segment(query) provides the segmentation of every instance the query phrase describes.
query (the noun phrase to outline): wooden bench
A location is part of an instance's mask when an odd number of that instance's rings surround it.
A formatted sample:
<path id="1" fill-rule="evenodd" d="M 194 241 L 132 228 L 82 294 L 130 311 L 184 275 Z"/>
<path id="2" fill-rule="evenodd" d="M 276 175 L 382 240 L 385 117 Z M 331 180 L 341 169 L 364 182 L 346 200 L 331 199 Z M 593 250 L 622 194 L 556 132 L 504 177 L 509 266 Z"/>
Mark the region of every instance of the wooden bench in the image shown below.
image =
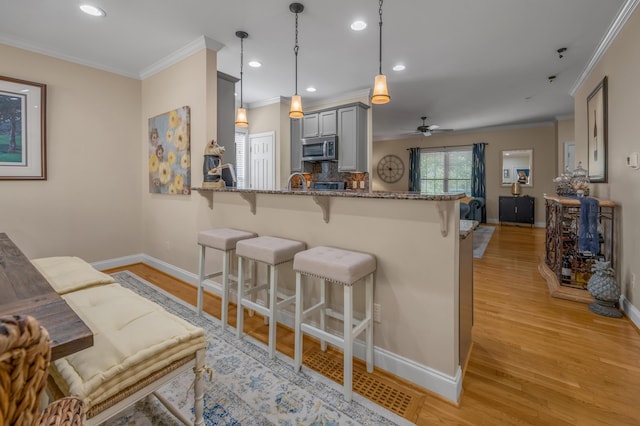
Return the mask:
<path id="1" fill-rule="evenodd" d="M 97 271 L 81 259 L 74 257 L 55 257 L 32 260 L 34 264 L 68 304 L 89 327 L 94 333 L 94 346 L 55 361 L 50 368 L 49 389 L 54 398 L 71 395 L 81 398 L 86 405 L 86 425 L 100 424 L 134 403 L 152 393 L 179 419 L 186 424 L 192 424 L 179 411 L 155 391 L 185 371 L 193 369 L 195 376 L 194 397 L 195 425 L 203 425 L 203 391 L 202 374 L 204 370 L 205 339 L 204 330 L 189 323 L 169 313 L 156 304 L 119 285 L 110 276 Z"/>

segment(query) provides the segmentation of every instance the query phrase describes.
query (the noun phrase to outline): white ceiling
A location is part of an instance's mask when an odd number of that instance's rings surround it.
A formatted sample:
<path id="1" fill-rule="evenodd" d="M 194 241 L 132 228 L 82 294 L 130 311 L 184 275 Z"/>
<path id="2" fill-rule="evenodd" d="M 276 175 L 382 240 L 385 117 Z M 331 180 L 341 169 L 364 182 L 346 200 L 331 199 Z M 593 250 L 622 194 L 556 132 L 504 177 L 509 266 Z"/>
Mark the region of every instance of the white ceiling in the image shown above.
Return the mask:
<path id="1" fill-rule="evenodd" d="M 383 5 L 383 72 L 387 75 L 391 100 L 390 104 L 374 106 L 374 140 L 387 139 L 409 133 L 421 124 L 419 116 L 428 115 L 427 123 L 461 131 L 489 127 L 542 122 L 573 115 L 573 101 L 570 92 L 624 4 L 624 0 L 389 0 Z M 248 31 L 249 37 L 245 42 L 244 102 L 249 104 L 294 94 L 294 16 L 289 10 L 290 0 L 86 0 L 108 12 L 106 18 L 93 18 L 79 11 L 80 0 L 0 0 L 0 42 L 137 78 L 146 76 L 167 58 L 203 36 L 223 44 L 218 55 L 218 70 L 239 77 L 240 41 L 235 35 L 236 30 Z M 378 2 L 374 0 L 302 0 L 306 10 L 299 16 L 299 90 L 305 107 L 371 88 L 378 66 Z M 348 25 L 357 18 L 367 21 L 368 26 L 363 32 L 353 32 Z M 245 64 L 254 58 L 263 63 L 262 67 L 254 70 Z M 406 64 L 406 71 L 395 72 L 390 69 L 396 63 Z M 561 46 L 568 48 L 561 60 L 556 52 Z M 313 95 L 303 90 L 310 84 L 318 89 Z M 551 84 L 547 78 L 552 75 L 558 76 Z"/>

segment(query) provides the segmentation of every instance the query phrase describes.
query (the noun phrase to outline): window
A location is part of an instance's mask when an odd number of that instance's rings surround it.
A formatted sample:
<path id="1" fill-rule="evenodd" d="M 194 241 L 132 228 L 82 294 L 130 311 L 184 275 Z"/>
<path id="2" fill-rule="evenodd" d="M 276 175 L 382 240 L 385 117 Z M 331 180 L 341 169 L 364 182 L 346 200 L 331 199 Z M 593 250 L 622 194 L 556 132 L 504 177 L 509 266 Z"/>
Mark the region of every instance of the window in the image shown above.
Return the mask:
<path id="1" fill-rule="evenodd" d="M 235 134 L 236 163 L 236 184 L 238 188 L 247 188 L 248 176 L 248 171 L 246 167 L 247 161 L 247 151 L 246 147 L 247 143 L 247 134 L 246 130 L 236 129 Z"/>
<path id="2" fill-rule="evenodd" d="M 420 153 L 420 191 L 424 193 L 431 194 L 449 192 L 463 192 L 471 196 L 472 171 L 473 163 L 472 147 L 453 147 L 455 148 L 422 149 Z"/>

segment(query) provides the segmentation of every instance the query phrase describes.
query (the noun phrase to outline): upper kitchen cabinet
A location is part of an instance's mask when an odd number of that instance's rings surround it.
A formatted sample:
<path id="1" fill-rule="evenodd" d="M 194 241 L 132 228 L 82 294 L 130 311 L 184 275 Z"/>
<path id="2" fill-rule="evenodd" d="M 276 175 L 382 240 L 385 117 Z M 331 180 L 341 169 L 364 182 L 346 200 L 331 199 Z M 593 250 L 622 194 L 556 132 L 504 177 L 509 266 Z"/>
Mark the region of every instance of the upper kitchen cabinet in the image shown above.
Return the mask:
<path id="1" fill-rule="evenodd" d="M 217 141 L 218 145 L 225 147 L 224 162 L 236 165 L 235 128 L 235 85 L 238 79 L 227 74 L 218 71 L 217 74 L 217 134 Z"/>
<path id="2" fill-rule="evenodd" d="M 351 105 L 342 107 L 337 110 L 337 130 L 339 154 L 338 157 L 338 170 L 341 172 L 366 172 L 368 167 L 367 160 L 367 112 L 368 106 L 361 103 Z"/>
<path id="3" fill-rule="evenodd" d="M 302 135 L 302 119 L 291 119 L 290 122 L 291 130 L 290 128 L 291 151 L 290 157 L 291 159 L 291 172 L 302 172 L 302 147 L 301 143 Z"/>
<path id="4" fill-rule="evenodd" d="M 337 127 L 336 114 L 336 110 L 330 110 L 307 114 L 303 117 L 303 138 L 321 137 L 324 136 L 336 135 Z"/>

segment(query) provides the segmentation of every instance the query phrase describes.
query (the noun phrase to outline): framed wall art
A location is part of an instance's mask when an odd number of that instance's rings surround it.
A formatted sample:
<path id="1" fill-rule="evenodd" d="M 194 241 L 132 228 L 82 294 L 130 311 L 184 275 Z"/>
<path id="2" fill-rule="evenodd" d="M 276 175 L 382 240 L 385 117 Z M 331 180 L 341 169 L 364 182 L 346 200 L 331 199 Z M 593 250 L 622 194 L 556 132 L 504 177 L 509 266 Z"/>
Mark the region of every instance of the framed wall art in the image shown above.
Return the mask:
<path id="1" fill-rule="evenodd" d="M 7 77 L 0 76 L 0 180 L 46 180 L 46 85 Z"/>
<path id="2" fill-rule="evenodd" d="M 607 112 L 607 77 L 605 76 L 602 80 L 587 98 L 588 128 L 588 171 L 590 181 L 594 183 L 607 183 L 607 139 L 608 135 Z"/>
<path id="3" fill-rule="evenodd" d="M 190 195 L 191 179 L 190 142 L 190 109 L 187 105 L 149 119 L 149 140 L 148 144 L 149 154 L 149 193 L 179 195 Z"/>

